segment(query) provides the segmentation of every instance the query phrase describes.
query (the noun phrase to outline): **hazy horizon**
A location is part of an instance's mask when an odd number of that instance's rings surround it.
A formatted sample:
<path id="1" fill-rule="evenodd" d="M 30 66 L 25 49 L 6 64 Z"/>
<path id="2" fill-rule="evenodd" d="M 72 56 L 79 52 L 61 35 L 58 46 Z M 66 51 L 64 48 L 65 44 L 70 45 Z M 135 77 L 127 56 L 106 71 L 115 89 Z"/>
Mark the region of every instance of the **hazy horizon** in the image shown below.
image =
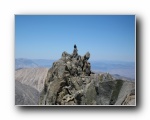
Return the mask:
<path id="1" fill-rule="evenodd" d="M 114 61 L 89 61 L 91 64 L 91 70 L 98 73 L 101 72 L 108 72 L 112 74 L 116 74 L 126 77 L 134 79 L 135 77 L 135 62 L 130 62 Z M 36 67 L 37 64 L 39 66 L 37 67 L 42 67 L 51 68 L 53 63 L 54 62 L 58 60 L 41 59 L 29 59 L 19 58 L 21 59 L 16 59 L 17 61 L 15 63 L 16 69 L 19 68 L 21 67 L 19 66 L 26 67 Z"/>
<path id="2" fill-rule="evenodd" d="M 121 60 L 123 61 L 119 60 L 90 60 L 90 59 L 87 61 L 91 62 L 89 61 L 96 62 L 109 62 L 107 63 L 112 62 L 117 62 L 115 63 L 119 62 L 117 63 L 122 62 L 131 63 L 135 63 L 135 61 L 125 61 Z M 60 59 L 61 57 L 60 55 L 60 58 L 56 59 L 42 58 L 23 58 L 25 57 L 17 58 L 14 59 L 24 59 L 35 60 L 33 59 L 38 60 L 49 60 L 56 61 Z"/>

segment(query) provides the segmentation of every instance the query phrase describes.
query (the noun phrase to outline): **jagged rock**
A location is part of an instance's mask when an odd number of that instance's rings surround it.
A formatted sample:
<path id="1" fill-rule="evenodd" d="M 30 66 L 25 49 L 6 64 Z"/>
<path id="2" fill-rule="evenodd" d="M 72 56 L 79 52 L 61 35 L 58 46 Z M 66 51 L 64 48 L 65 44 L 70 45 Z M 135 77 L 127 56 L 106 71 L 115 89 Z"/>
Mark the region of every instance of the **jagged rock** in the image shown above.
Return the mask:
<path id="1" fill-rule="evenodd" d="M 88 52 L 83 56 L 78 55 L 77 50 L 77 46 L 74 46 L 74 50 L 72 55 L 65 52 L 62 53 L 62 57 L 58 61 L 54 62 L 52 68 L 49 69 L 45 82 L 43 91 L 41 93 L 39 103 L 41 105 L 134 105 L 135 103 L 135 93 L 134 88 L 135 90 L 134 82 L 122 80 L 116 80 L 108 73 L 98 74 L 94 74 L 91 70 L 91 66 L 89 62 L 88 61 L 90 57 L 90 53 Z"/>
<path id="2" fill-rule="evenodd" d="M 87 61 L 90 57 L 90 54 L 91 53 L 87 52 L 84 57 Z"/>

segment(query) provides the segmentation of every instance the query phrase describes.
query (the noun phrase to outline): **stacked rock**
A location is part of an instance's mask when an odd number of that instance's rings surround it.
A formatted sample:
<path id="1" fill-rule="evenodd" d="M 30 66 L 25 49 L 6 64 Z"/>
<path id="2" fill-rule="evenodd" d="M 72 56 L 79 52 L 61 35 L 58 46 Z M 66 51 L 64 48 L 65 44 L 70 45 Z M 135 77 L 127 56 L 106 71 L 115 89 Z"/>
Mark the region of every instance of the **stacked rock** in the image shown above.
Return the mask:
<path id="1" fill-rule="evenodd" d="M 79 76 L 83 74 L 87 76 L 90 76 L 91 72 L 91 66 L 89 62 L 88 61 L 89 57 L 90 59 L 90 53 L 88 52 L 83 56 L 82 57 L 79 55 L 78 54 L 77 46 L 75 44 L 74 47 L 73 53 L 72 55 L 67 53 L 68 52 L 64 52 L 63 51 L 62 56 L 60 60 L 62 60 L 66 65 L 65 72 L 68 76 L 69 73 L 71 76 Z"/>
<path id="2" fill-rule="evenodd" d="M 40 104 L 62 104 L 60 105 L 67 104 L 79 104 L 80 99 L 83 95 L 83 84 L 85 84 L 90 81 L 91 67 L 89 62 L 88 61 L 90 57 L 90 53 L 88 51 L 84 56 L 80 56 L 78 53 L 77 47 L 78 46 L 74 45 L 74 49 L 72 54 L 66 53 L 68 52 L 63 52 L 61 57 L 58 61 L 54 62 L 52 68 L 49 69 L 46 80 L 45 81 L 44 88 L 41 94 L 40 100 Z M 46 98 L 48 101 L 50 102 L 46 102 Z M 51 94 L 48 93 L 50 92 Z"/>

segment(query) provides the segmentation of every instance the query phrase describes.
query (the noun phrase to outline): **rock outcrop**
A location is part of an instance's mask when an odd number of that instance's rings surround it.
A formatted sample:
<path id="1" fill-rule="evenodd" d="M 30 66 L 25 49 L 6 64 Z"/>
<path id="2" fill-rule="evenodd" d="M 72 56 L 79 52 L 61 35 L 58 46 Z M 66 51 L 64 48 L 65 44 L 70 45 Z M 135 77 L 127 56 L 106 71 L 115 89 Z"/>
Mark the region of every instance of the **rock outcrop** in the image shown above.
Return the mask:
<path id="1" fill-rule="evenodd" d="M 47 75 L 44 85 L 44 87 L 40 95 L 39 105 L 44 105 L 135 105 L 135 83 L 131 81 L 119 80 L 114 79 L 109 73 L 98 74 L 94 74 L 91 70 L 91 66 L 88 60 L 90 57 L 90 53 L 88 52 L 83 56 L 78 55 L 78 52 L 76 44 L 74 47 L 73 54 L 68 54 L 67 52 L 63 52 L 62 55 L 61 59 L 53 63 L 52 68 L 49 69 Z"/>

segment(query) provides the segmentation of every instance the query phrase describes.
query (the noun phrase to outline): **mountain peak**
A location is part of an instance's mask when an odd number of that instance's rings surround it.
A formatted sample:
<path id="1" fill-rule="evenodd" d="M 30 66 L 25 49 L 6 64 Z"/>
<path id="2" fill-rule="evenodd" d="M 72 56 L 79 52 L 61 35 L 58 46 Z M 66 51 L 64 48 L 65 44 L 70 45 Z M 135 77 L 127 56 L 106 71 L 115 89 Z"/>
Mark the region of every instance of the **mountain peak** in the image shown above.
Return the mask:
<path id="1" fill-rule="evenodd" d="M 49 70 L 44 84 L 44 87 L 41 93 L 39 103 L 41 105 L 113 105 L 130 104 L 134 105 L 135 103 L 134 94 L 130 95 L 131 91 L 134 91 L 134 83 L 130 81 L 119 80 L 115 80 L 109 73 L 100 74 L 96 74 L 91 71 L 91 65 L 89 61 L 88 61 L 90 57 L 90 53 L 88 52 L 84 55 L 82 56 L 78 55 L 77 45 L 74 45 L 73 53 L 71 54 L 70 54 L 65 51 L 63 52 L 61 57 L 58 61 L 54 62 L 52 66 Z M 128 100 L 130 96 L 133 99 Z M 127 92 L 122 92 L 122 91 L 126 91 Z M 121 97 L 120 99 L 118 98 Z"/>

